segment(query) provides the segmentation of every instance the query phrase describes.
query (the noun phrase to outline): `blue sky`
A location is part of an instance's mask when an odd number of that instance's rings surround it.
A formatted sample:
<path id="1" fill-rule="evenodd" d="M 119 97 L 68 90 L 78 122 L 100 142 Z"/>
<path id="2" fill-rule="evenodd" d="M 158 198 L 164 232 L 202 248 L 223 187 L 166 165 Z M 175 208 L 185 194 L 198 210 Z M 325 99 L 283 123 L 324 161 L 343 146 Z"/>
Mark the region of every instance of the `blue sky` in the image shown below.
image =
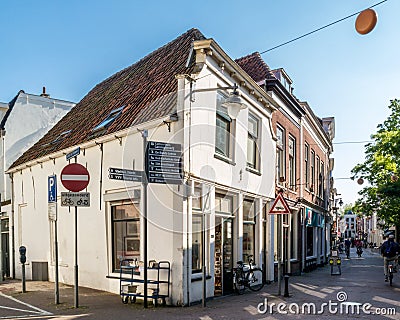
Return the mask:
<path id="1" fill-rule="evenodd" d="M 90 89 L 109 76 L 133 63 L 193 27 L 197 28 L 207 37 L 214 38 L 233 59 L 256 51 L 261 52 L 375 4 L 380 1 L 358 0 L 271 0 L 244 2 L 240 1 L 138 1 L 118 0 L 112 1 L 96 0 L 42 1 L 2 0 L 0 6 L 0 102 L 9 102 L 21 88 L 27 93 L 40 94 L 44 85 L 52 97 L 77 102 L 83 98 Z M 271 68 L 283 67 L 293 80 L 294 92 L 299 99 L 308 102 L 318 117 L 334 116 L 336 120 L 336 134 L 334 149 L 336 186 L 345 203 L 355 202 L 360 185 L 349 179 L 351 167 L 364 160 L 364 144 L 355 142 L 368 141 L 378 125 L 388 116 L 388 107 L 391 99 L 399 98 L 400 44 L 398 40 L 400 27 L 400 0 L 390 0 L 374 8 L 378 14 L 378 25 L 369 35 L 359 35 L 354 29 L 355 17 L 349 19 L 285 46 L 261 55 Z"/>

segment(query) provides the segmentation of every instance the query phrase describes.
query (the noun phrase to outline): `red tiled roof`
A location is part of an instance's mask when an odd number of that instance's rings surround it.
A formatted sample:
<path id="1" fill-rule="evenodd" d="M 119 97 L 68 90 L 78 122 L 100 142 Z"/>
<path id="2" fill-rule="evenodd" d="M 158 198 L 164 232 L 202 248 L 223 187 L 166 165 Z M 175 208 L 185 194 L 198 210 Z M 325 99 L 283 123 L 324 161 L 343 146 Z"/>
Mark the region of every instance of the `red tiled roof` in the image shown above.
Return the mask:
<path id="1" fill-rule="evenodd" d="M 257 51 L 251 54 L 241 58 L 235 60 L 238 64 L 245 72 L 249 74 L 254 81 L 258 82 L 262 81 L 266 79 L 276 78 L 269 67 L 261 57 L 261 56 Z"/>
<path id="2" fill-rule="evenodd" d="M 11 168 L 46 155 L 90 140 L 97 137 L 119 131 L 139 123 L 167 115 L 172 112 L 176 104 L 177 81 L 174 77 L 179 74 L 191 73 L 191 67 L 187 68 L 186 64 L 190 51 L 192 41 L 205 39 L 204 35 L 197 29 L 191 29 L 169 43 L 151 53 L 134 64 L 113 75 L 97 85 L 41 139 L 12 164 Z M 106 129 L 93 136 L 92 129 L 107 118 L 111 111 L 126 105 L 121 115 Z M 63 139 L 54 144 L 54 142 L 60 134 L 69 130 L 73 131 Z"/>

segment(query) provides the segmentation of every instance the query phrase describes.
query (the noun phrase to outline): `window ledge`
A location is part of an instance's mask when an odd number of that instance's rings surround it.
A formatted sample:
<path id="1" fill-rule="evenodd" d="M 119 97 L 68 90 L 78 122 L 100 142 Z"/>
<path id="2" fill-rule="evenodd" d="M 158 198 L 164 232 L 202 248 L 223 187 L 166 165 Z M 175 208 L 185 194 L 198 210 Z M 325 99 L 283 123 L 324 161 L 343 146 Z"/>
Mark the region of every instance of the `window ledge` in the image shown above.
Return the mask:
<path id="1" fill-rule="evenodd" d="M 252 168 L 247 166 L 246 169 L 246 171 L 248 171 L 259 176 L 261 176 L 261 172 L 259 170 L 255 169 Z"/>
<path id="2" fill-rule="evenodd" d="M 214 155 L 214 159 L 215 158 L 219 160 L 221 160 L 225 162 L 234 166 L 237 164 L 231 159 L 217 153 L 215 153 Z"/>

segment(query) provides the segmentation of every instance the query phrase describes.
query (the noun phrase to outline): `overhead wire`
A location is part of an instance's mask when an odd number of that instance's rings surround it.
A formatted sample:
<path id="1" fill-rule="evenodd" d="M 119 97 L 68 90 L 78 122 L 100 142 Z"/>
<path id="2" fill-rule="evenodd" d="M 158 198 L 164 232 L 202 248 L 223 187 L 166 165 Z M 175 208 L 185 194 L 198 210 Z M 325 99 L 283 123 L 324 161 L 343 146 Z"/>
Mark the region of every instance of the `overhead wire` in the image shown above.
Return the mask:
<path id="1" fill-rule="evenodd" d="M 307 36 L 317 32 L 333 25 L 352 17 L 360 13 L 366 9 L 362 10 L 345 17 L 328 24 L 319 28 L 302 35 L 290 40 L 276 46 L 264 51 L 260 52 L 260 55 L 266 53 L 283 46 L 291 43 Z M 389 0 L 384 0 L 371 6 L 367 8 L 368 9 L 375 7 Z"/>

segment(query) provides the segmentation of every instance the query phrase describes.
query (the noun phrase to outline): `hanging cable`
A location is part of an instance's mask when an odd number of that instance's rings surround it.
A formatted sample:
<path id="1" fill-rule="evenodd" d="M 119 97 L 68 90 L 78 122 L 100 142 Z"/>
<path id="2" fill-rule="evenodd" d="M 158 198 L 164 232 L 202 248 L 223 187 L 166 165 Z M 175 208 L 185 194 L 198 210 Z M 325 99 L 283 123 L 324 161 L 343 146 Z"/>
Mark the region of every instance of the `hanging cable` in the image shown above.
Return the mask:
<path id="1" fill-rule="evenodd" d="M 288 44 L 300 39 L 317 32 L 328 27 L 345 20 L 358 14 L 365 10 L 367 9 L 365 9 L 362 10 L 355 13 L 340 19 L 326 25 L 317 29 L 302 35 L 298 37 L 281 44 L 269 49 L 262 52 L 260 52 L 260 55 L 268 52 Z M 372 8 L 381 4 L 389 0 L 384 0 L 371 6 L 367 8 L 368 9 Z"/>

